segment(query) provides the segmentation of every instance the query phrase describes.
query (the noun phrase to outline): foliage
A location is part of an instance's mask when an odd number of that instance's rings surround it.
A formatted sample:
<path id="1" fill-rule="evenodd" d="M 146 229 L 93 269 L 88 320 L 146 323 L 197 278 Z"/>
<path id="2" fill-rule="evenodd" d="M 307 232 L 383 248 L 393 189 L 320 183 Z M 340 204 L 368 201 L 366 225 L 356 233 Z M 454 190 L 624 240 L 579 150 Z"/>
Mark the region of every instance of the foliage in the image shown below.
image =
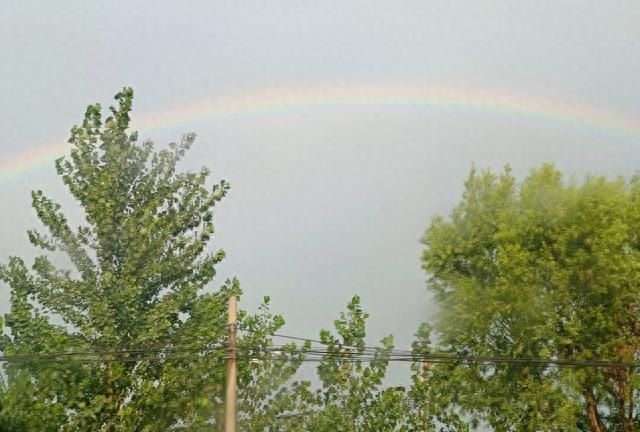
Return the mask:
<path id="1" fill-rule="evenodd" d="M 466 182 L 463 198 L 449 218 L 434 218 L 422 239 L 426 247 L 422 259 L 430 278 L 429 285 L 442 309 L 435 328 L 442 348 L 451 352 L 476 355 L 591 360 L 634 361 L 640 347 L 640 324 L 638 312 L 640 293 L 640 178 L 611 181 L 601 177 L 588 177 L 583 184 L 567 183 L 553 166 L 547 165 L 533 171 L 519 186 L 508 168 L 500 175 L 472 170 Z M 477 366 L 459 364 L 443 366 L 449 376 L 441 383 L 455 396 L 451 402 L 470 417 L 485 420 L 495 431 L 561 431 L 565 430 L 630 431 L 638 427 L 638 377 L 622 369 L 564 368 L 515 365 Z"/>
<path id="2" fill-rule="evenodd" d="M 365 345 L 365 326 L 368 315 L 360 306 L 360 299 L 356 295 L 347 306 L 347 312 L 334 322 L 335 334 L 323 329 L 320 334 L 320 347 L 313 348 L 307 346 L 308 358 L 320 360 L 317 369 L 318 385 L 305 381 L 297 381 L 271 401 L 268 412 L 260 421 L 249 423 L 247 431 L 330 432 L 336 431 L 355 432 L 398 432 L 465 431 L 464 424 L 455 415 L 446 414 L 446 407 L 436 403 L 429 381 L 433 373 L 427 365 L 409 355 L 407 359 L 411 365 L 412 375 L 409 390 L 402 387 L 390 387 L 384 383 L 389 362 L 393 355 L 393 340 L 391 336 L 383 338 L 380 347 L 373 348 Z M 419 332 L 414 348 L 416 355 L 429 350 L 429 326 L 423 326 Z M 461 427 L 457 429 L 444 427 L 443 419 Z"/>
<path id="3" fill-rule="evenodd" d="M 210 252 L 207 247 L 214 232 L 213 209 L 230 188 L 225 181 L 207 187 L 208 170 L 178 173 L 177 165 L 196 138 L 190 133 L 166 149 L 154 151 L 151 141 L 139 143 L 137 133 L 129 131 L 133 91 L 127 87 L 115 96 L 117 107 L 110 107 L 111 114 L 103 120 L 100 105 L 89 105 L 82 124 L 71 129 L 71 156 L 55 161 L 58 174 L 84 212 L 85 224 L 74 229 L 58 204 L 40 191 L 33 192 L 33 207 L 48 232 L 28 231 L 30 242 L 46 252 L 29 267 L 21 258 L 13 257 L 0 268 L 0 278 L 11 287 L 11 310 L 5 317 L 1 349 L 6 356 L 22 356 L 24 361 L 10 363 L 6 368 L 7 383 L 0 413 L 4 426 L 24 431 L 136 431 L 197 430 L 201 426 L 219 424 L 223 392 L 227 296 L 240 291 L 238 281 L 229 281 L 216 292 L 203 292 L 215 275 L 215 267 L 224 257 L 223 251 Z M 250 347 L 270 343 L 269 335 L 282 326 L 283 318 L 270 314 L 266 306 L 258 316 L 241 313 L 242 342 Z M 241 367 L 239 380 L 254 383 L 249 391 L 274 388 L 295 369 L 288 357 L 261 373 Z M 60 269 L 54 264 L 64 258 L 71 270 Z M 244 391 L 241 396 L 241 405 L 254 396 Z M 39 360 L 28 356 L 38 354 Z"/>

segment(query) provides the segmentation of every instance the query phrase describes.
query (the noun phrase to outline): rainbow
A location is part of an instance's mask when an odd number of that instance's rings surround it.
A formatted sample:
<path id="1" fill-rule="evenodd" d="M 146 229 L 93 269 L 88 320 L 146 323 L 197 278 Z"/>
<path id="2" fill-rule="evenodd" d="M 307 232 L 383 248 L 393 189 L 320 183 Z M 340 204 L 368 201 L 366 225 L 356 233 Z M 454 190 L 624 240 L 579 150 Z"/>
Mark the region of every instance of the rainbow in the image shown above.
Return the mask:
<path id="1" fill-rule="evenodd" d="M 350 83 L 310 87 L 261 89 L 241 94 L 211 99 L 202 99 L 186 105 L 164 111 L 144 113 L 134 120 L 134 128 L 144 132 L 211 120 L 242 116 L 275 114 L 303 110 L 320 110 L 324 109 L 378 107 L 443 110 L 476 111 L 502 115 L 521 116 L 546 121 L 565 123 L 633 138 L 640 138 L 640 121 L 630 114 L 596 106 L 562 100 L 546 98 L 497 89 L 484 89 L 422 84 L 389 83 L 356 84 Z M 0 160 L 0 183 L 37 168 L 68 151 L 66 140 L 60 139 L 34 147 Z"/>

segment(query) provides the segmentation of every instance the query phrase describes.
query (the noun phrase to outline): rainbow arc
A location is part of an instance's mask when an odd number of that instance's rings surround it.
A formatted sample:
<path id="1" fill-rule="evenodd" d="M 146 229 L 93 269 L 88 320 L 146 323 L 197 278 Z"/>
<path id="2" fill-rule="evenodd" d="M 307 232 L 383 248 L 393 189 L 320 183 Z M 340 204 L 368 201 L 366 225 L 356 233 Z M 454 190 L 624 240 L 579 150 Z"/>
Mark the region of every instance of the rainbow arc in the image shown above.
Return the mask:
<path id="1" fill-rule="evenodd" d="M 134 120 L 134 127 L 143 132 L 212 120 L 255 115 L 271 115 L 299 110 L 322 110 L 340 108 L 377 107 L 445 110 L 478 111 L 493 115 L 521 116 L 544 122 L 567 123 L 579 127 L 602 131 L 614 135 L 636 138 L 640 137 L 640 121 L 630 114 L 592 105 L 523 94 L 497 89 L 489 89 L 437 86 L 424 84 L 373 83 L 369 84 L 334 84 L 310 87 L 292 87 L 265 89 L 219 98 L 204 99 L 169 110 L 143 114 Z M 65 139 L 58 139 L 0 159 L 0 183 L 39 167 L 68 152 L 68 146 Z"/>

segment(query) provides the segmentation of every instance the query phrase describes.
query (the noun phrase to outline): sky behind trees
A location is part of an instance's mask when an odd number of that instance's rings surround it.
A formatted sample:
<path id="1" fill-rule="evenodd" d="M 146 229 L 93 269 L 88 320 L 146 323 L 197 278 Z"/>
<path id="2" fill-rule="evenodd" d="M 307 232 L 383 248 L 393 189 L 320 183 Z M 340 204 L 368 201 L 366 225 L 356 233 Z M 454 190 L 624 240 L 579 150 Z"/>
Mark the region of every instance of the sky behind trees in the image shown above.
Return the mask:
<path id="1" fill-rule="evenodd" d="M 112 95 L 124 86 L 135 87 L 134 126 L 138 120 L 142 136 L 161 146 L 192 130 L 199 135 L 183 167 L 209 166 L 214 178 L 230 180 L 231 192 L 218 211 L 216 245 L 227 251 L 218 282 L 237 274 L 245 292 L 242 305 L 251 308 L 266 294 L 272 297 L 274 310 L 285 315 L 288 333 L 310 337 L 333 320 L 353 294 L 360 294 L 365 308 L 371 312 L 371 341 L 392 332 L 403 349 L 419 325 L 433 313 L 420 266 L 421 236 L 431 216 L 448 213 L 462 191 L 463 180 L 471 166 L 498 168 L 509 162 L 520 177 L 545 161 L 555 161 L 560 170 L 581 179 L 585 174 L 630 175 L 640 167 L 640 57 L 639 6 L 633 1 L 487 2 L 449 1 L 363 2 L 141 2 L 7 2 L 0 17 L 0 116 L 0 158 L 7 173 L 0 184 L 5 206 L 0 225 L 2 256 L 33 254 L 24 231 L 35 224 L 28 191 L 39 188 L 73 207 L 53 169 L 53 157 L 33 157 L 23 168 L 11 170 L 11 161 L 28 151 L 43 152 L 65 141 L 71 126 L 80 121 L 86 105 L 97 101 L 109 106 Z M 426 97 L 410 99 L 412 89 Z"/>

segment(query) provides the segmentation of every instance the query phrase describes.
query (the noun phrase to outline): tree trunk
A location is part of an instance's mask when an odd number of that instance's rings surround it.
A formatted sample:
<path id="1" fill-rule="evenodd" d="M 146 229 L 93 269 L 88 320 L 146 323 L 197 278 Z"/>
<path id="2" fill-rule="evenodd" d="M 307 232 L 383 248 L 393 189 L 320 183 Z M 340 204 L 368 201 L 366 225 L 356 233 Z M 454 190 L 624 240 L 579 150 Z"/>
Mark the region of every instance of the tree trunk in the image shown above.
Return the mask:
<path id="1" fill-rule="evenodd" d="M 616 376 L 618 383 L 618 390 L 617 394 L 619 409 L 619 416 L 621 423 L 623 432 L 633 432 L 632 415 L 632 410 L 630 411 L 631 415 L 630 417 L 627 416 L 626 401 L 629 392 L 627 391 L 628 375 L 625 370 L 617 370 Z M 632 396 L 629 394 L 630 404 L 631 402 Z"/>
<path id="2" fill-rule="evenodd" d="M 606 432 L 601 422 L 592 388 L 589 386 L 584 389 L 584 395 L 586 402 L 587 412 L 589 424 L 591 428 L 592 432 Z"/>
<path id="3" fill-rule="evenodd" d="M 633 432 L 633 392 L 629 391 L 630 387 L 630 375 L 628 371 L 620 368 L 604 369 L 604 375 L 611 385 L 607 389 L 612 398 L 617 402 L 617 415 L 622 432 Z"/>
<path id="4" fill-rule="evenodd" d="M 619 416 L 622 427 L 622 432 L 633 432 L 633 427 L 631 419 L 627 417 L 625 399 L 620 397 L 619 401 Z"/>

